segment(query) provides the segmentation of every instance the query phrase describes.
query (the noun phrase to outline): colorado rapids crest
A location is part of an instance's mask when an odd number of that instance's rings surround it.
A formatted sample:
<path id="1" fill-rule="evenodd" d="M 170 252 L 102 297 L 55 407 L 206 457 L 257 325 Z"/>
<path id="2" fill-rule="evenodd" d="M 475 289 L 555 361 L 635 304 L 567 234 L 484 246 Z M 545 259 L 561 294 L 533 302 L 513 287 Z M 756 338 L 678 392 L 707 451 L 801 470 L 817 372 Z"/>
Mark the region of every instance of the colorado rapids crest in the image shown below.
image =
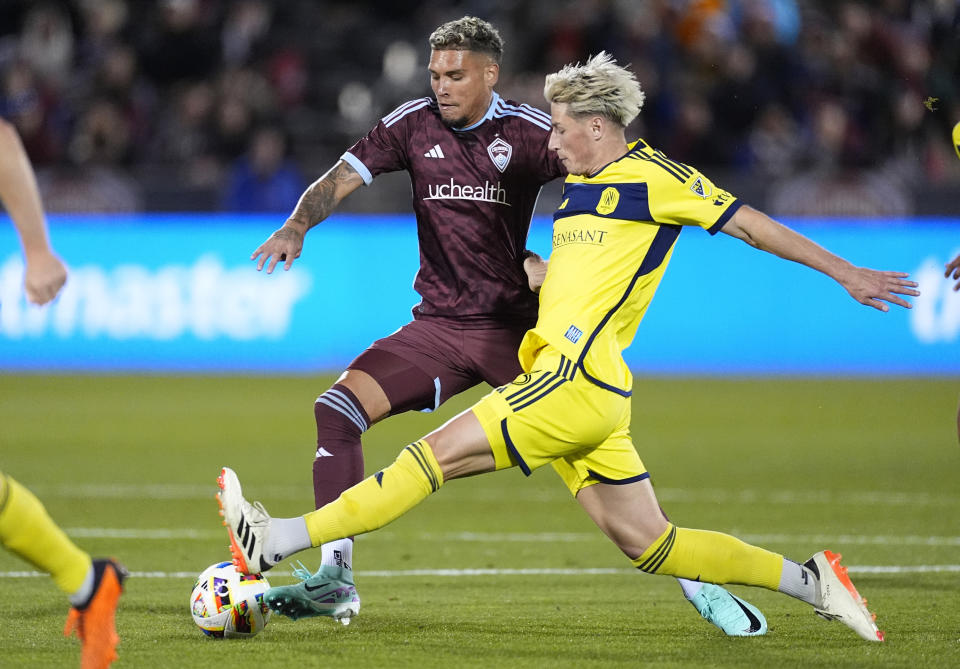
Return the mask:
<path id="1" fill-rule="evenodd" d="M 504 172 L 510 161 L 512 154 L 512 146 L 498 136 L 486 149 L 492 161 L 501 173 Z"/>

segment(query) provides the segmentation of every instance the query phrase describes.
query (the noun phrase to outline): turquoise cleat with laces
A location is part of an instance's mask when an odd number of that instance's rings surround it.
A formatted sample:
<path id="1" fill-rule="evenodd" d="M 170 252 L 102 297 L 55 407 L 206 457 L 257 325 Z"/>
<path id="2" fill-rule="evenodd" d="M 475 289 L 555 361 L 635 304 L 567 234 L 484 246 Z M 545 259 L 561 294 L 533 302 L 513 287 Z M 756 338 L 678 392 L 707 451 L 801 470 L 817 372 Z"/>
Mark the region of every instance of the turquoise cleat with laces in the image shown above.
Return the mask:
<path id="1" fill-rule="evenodd" d="M 264 600 L 272 611 L 296 620 L 304 617 L 325 616 L 333 618 L 347 626 L 352 617 L 358 615 L 360 608 L 360 600 L 355 587 L 352 570 L 344 567 L 322 565 L 314 575 L 301 564 L 299 568 L 294 570 L 294 575 L 301 579 L 300 583 L 287 586 L 272 587 L 264 594 Z"/>
<path id="2" fill-rule="evenodd" d="M 688 600 L 698 611 L 703 618 L 716 626 L 729 636 L 759 636 L 767 633 L 767 623 L 765 617 L 756 607 L 732 594 L 725 589 L 715 584 L 704 583 L 702 588 Z"/>

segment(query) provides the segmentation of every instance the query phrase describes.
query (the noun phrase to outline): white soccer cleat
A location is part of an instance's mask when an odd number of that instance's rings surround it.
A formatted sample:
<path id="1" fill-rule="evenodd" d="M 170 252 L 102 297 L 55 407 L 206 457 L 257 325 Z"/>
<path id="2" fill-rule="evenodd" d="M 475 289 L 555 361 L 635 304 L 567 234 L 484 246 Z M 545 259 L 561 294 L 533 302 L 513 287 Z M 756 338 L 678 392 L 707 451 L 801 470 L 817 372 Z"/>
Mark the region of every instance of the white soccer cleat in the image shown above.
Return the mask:
<path id="1" fill-rule="evenodd" d="M 216 496 L 220 509 L 220 515 L 224 518 L 223 525 L 227 527 L 230 538 L 230 549 L 234 566 L 243 574 L 254 574 L 269 570 L 273 565 L 264 560 L 262 552 L 269 530 L 271 518 L 259 501 L 251 504 L 244 499 L 238 478 L 232 469 L 224 467 L 217 481 L 220 491 Z"/>
<path id="2" fill-rule="evenodd" d="M 884 633 L 880 631 L 875 623 L 876 615 L 868 611 L 866 600 L 861 597 L 849 578 L 846 568 L 840 565 L 841 555 L 826 551 L 820 551 L 804 564 L 818 575 L 817 602 L 815 606 L 816 613 L 827 620 L 838 620 L 852 629 L 865 640 L 877 642 L 884 641 Z"/>

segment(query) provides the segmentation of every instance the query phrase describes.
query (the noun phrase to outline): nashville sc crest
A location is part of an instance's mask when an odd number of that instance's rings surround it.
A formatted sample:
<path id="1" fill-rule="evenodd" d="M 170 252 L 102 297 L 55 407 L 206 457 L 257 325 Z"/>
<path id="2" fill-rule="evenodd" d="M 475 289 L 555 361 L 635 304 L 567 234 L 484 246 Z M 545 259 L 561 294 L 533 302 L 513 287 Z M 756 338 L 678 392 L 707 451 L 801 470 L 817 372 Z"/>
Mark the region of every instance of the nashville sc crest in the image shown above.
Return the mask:
<path id="1" fill-rule="evenodd" d="M 512 156 L 512 146 L 500 137 L 498 137 L 488 145 L 487 150 L 489 156 L 494 164 L 502 174 L 508 165 Z"/>

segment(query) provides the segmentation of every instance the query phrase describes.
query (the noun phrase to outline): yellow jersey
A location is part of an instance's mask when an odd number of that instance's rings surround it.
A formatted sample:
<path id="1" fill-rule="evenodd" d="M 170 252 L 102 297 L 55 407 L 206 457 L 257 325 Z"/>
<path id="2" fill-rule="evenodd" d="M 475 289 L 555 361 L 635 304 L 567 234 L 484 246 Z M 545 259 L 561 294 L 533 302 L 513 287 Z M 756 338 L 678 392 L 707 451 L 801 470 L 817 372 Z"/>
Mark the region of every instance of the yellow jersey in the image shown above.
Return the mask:
<path id="1" fill-rule="evenodd" d="M 530 371 L 538 352 L 548 344 L 570 359 L 589 381 L 621 395 L 630 396 L 633 377 L 621 354 L 631 343 L 668 264 L 676 240 L 683 226 L 696 225 L 715 235 L 742 204 L 732 194 L 717 187 L 697 170 L 669 158 L 640 139 L 629 145 L 627 153 L 590 176 L 567 176 L 560 205 L 554 214 L 552 253 L 541 290 L 537 325 L 525 335 L 518 354 L 524 371 Z"/>

